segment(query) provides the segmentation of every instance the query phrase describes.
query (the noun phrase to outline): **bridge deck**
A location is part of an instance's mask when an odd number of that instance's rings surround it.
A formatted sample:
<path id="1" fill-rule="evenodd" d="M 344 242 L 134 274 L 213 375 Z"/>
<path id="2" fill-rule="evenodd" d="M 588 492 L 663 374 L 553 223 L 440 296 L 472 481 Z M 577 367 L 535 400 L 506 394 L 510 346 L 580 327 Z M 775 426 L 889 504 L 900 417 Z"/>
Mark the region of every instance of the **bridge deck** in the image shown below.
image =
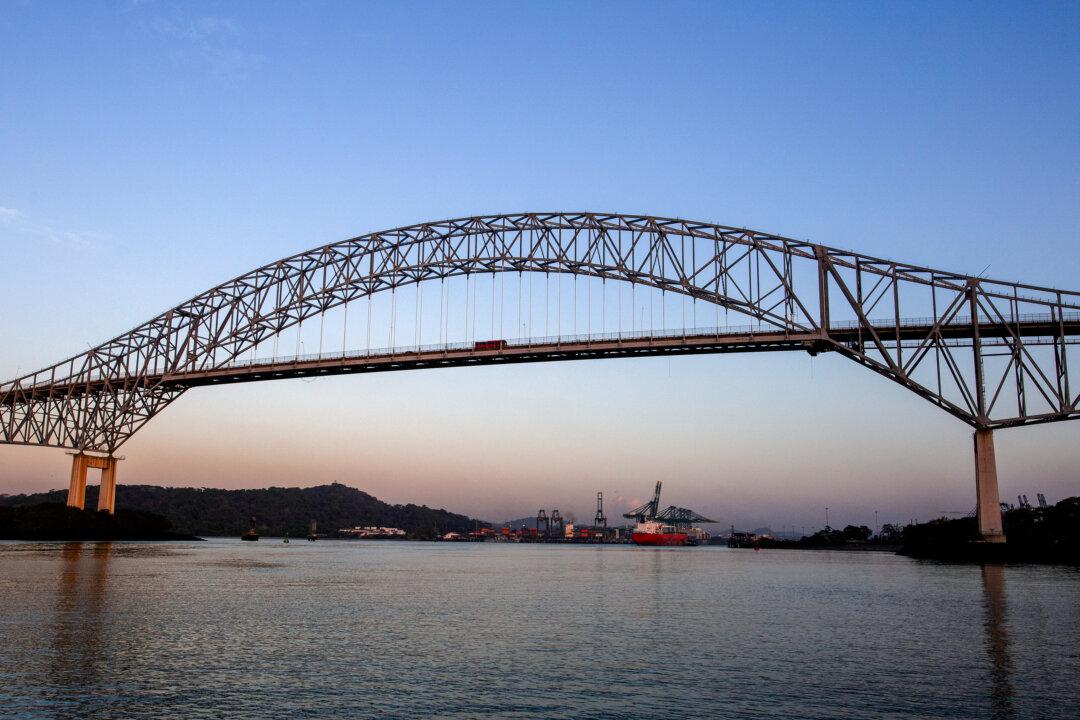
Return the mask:
<path id="1" fill-rule="evenodd" d="M 232 364 L 226 368 L 162 375 L 162 382 L 186 387 L 235 382 L 439 367 L 446 367 L 661 355 L 681 355 L 732 352 L 810 350 L 816 351 L 822 340 L 818 334 L 759 333 L 732 335 L 697 335 L 609 340 L 565 339 L 553 342 L 513 343 L 497 349 L 481 349 L 463 344 L 430 348 L 411 348 L 357 355 L 335 353 L 326 355 Z"/>
<path id="2" fill-rule="evenodd" d="M 169 373 L 150 373 L 137 379 L 138 386 L 158 386 L 189 387 L 277 379 L 427 368 L 667 355 L 800 350 L 816 353 L 835 349 L 835 345 L 872 345 L 871 331 L 856 323 L 833 323 L 827 336 L 817 331 L 800 333 L 748 327 L 682 331 L 613 333 L 520 341 L 511 339 L 498 349 L 481 349 L 471 343 L 420 346 L 356 352 L 257 359 L 253 361 L 235 361 L 217 368 Z M 1038 344 L 1063 335 L 1069 343 L 1080 342 L 1080 317 L 1070 317 L 1058 322 L 1047 316 L 1037 316 L 1008 326 L 979 324 L 979 332 L 984 345 L 1004 344 L 1012 333 L 1025 338 L 1025 344 Z M 894 324 L 874 323 L 873 328 L 883 342 L 913 344 L 925 340 L 935 329 L 931 319 L 917 319 Z M 22 390 L 31 394 L 75 395 L 96 392 L 108 385 L 123 387 L 124 380 L 95 378 L 72 383 L 56 383 Z M 959 345 L 970 344 L 975 328 L 968 322 L 954 322 L 937 328 L 945 342 Z M 8 404 L 16 403 L 13 392 L 0 400 Z"/>
<path id="3" fill-rule="evenodd" d="M 832 325 L 827 339 L 817 332 L 796 333 L 746 328 L 731 332 L 702 332 L 696 329 L 687 334 L 656 334 L 630 333 L 562 338 L 547 338 L 529 342 L 509 341 L 504 348 L 484 350 L 469 344 L 412 347 L 362 354 L 335 353 L 233 363 L 226 367 L 202 371 L 167 374 L 161 377 L 163 382 L 187 387 L 248 381 L 426 368 L 668 355 L 801 350 L 815 353 L 833 350 L 833 344 L 870 343 L 868 330 L 853 323 Z M 1024 337 L 1053 337 L 1063 330 L 1070 337 L 1080 335 L 1080 319 L 1067 321 L 1063 326 L 1046 319 L 1013 325 L 1013 331 Z M 915 322 L 874 328 L 884 341 L 914 341 L 926 339 L 934 325 Z M 973 332 L 971 324 L 953 324 L 940 327 L 944 340 L 969 340 Z M 1008 333 L 999 326 L 980 325 L 980 332 L 988 344 L 1002 341 Z"/>

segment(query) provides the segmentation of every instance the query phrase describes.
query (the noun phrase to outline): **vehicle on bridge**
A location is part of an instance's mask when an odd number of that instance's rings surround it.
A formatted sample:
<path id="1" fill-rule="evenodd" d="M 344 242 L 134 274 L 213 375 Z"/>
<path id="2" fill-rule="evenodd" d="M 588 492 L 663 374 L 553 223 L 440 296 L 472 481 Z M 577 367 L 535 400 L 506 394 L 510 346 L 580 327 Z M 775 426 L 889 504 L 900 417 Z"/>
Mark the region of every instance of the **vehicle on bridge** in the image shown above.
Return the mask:
<path id="1" fill-rule="evenodd" d="M 508 346 L 507 340 L 494 340 L 478 341 L 473 344 L 473 350 L 478 351 L 498 351 L 505 350 Z"/>

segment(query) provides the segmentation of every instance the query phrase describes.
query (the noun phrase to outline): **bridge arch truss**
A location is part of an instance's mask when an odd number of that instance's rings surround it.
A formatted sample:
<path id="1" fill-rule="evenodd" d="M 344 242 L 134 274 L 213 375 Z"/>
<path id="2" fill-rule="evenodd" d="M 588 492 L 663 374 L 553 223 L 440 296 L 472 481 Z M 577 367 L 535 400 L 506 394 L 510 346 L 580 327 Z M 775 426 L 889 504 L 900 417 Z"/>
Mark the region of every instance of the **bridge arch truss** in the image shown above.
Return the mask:
<path id="1" fill-rule="evenodd" d="M 0 385 L 0 442 L 62 447 L 111 454 L 174 399 L 209 376 L 226 381 L 253 378 L 235 370 L 245 354 L 304 322 L 361 299 L 449 278 L 505 273 L 561 274 L 625 283 L 712 304 L 745 317 L 752 331 L 699 333 L 705 340 L 643 344 L 647 348 L 694 350 L 803 349 L 812 353 L 834 351 L 892 380 L 981 431 L 1080 417 L 1074 348 L 1080 331 L 1080 293 L 970 276 L 911 265 L 756 231 L 671 218 L 599 213 L 526 213 L 445 220 L 368 234 L 309 250 L 261 267 L 215 287 L 98 346 L 56 364 Z M 477 347 L 469 354 L 511 361 L 592 357 L 588 352 L 532 353 Z M 616 352 L 643 346 L 617 339 Z"/>

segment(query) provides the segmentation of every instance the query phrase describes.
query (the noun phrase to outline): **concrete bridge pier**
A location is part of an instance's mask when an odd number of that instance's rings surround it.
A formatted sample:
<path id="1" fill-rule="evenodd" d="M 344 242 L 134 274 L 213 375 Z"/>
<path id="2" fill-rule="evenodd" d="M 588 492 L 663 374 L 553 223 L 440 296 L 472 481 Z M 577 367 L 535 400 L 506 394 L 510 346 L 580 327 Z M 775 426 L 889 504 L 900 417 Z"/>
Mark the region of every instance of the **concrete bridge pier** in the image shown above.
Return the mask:
<path id="1" fill-rule="evenodd" d="M 72 467 L 67 502 L 68 506 L 83 509 L 85 505 L 85 493 L 88 468 L 101 469 L 101 482 L 99 490 L 98 511 L 106 511 L 111 514 L 115 512 L 116 477 L 119 458 L 110 455 L 103 457 L 80 452 L 73 455 Z"/>
<path id="2" fill-rule="evenodd" d="M 974 437 L 976 476 L 978 529 L 983 542 L 1002 543 L 1006 541 L 1003 529 L 992 429 L 976 429 Z"/>

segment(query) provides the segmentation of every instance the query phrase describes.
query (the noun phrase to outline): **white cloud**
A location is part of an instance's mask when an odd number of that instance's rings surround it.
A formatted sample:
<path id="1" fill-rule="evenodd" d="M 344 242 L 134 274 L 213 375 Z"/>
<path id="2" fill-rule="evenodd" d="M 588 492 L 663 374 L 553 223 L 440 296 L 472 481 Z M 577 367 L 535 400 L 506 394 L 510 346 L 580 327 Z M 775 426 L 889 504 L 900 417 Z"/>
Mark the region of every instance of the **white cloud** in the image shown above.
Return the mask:
<path id="1" fill-rule="evenodd" d="M 188 40 L 201 40 L 215 36 L 242 36 L 242 28 L 234 19 L 211 16 L 204 16 L 195 19 L 175 17 L 171 18 L 161 17 L 154 17 L 149 24 L 151 28 L 160 34 L 169 37 Z"/>
<path id="2" fill-rule="evenodd" d="M 234 20 L 230 18 L 224 18 L 212 16 L 204 16 L 195 21 L 193 25 L 202 36 L 206 36 L 218 34 L 241 35 L 241 29 L 238 23 Z"/>
<path id="3" fill-rule="evenodd" d="M 177 56 L 183 61 L 203 66 L 219 77 L 231 81 L 243 80 L 263 66 L 267 58 L 263 55 L 244 48 L 246 36 L 244 28 L 235 19 L 216 16 L 203 16 L 195 18 L 158 16 L 149 21 L 146 26 L 153 32 L 182 46 Z"/>
<path id="4" fill-rule="evenodd" d="M 65 248 L 86 250 L 98 248 L 109 237 L 107 234 L 93 231 L 61 229 L 50 223 L 34 219 L 16 208 L 0 206 L 0 238 L 11 236 L 40 241 Z"/>

